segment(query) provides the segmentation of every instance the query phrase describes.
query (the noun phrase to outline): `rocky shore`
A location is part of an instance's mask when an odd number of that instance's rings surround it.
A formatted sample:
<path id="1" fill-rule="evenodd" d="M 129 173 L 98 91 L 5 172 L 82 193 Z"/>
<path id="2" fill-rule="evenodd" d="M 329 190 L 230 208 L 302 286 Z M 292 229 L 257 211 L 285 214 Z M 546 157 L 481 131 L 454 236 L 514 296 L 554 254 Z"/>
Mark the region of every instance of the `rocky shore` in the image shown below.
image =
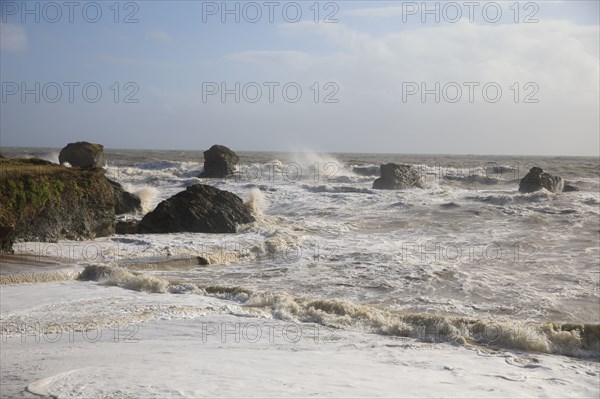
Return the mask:
<path id="1" fill-rule="evenodd" d="M 116 222 L 116 215 L 141 212 L 141 198 L 124 190 L 123 186 L 117 182 L 109 180 L 104 174 L 105 158 L 102 145 L 85 142 L 69 143 L 59 154 L 60 165 L 36 158 L 18 158 L 12 159 L 0 157 L 0 252 L 11 253 L 14 242 L 22 241 L 55 242 L 59 240 L 84 240 L 116 234 L 163 233 L 182 231 L 216 233 L 235 233 L 238 225 L 255 221 L 247 207 L 235 194 L 204 185 L 197 185 L 185 188 L 179 193 L 164 201 L 153 211 L 144 216 L 139 225 L 136 221 Z M 216 145 L 206 152 L 205 177 L 225 177 L 233 172 L 234 164 L 239 159 L 235 153 L 226 147 Z"/>

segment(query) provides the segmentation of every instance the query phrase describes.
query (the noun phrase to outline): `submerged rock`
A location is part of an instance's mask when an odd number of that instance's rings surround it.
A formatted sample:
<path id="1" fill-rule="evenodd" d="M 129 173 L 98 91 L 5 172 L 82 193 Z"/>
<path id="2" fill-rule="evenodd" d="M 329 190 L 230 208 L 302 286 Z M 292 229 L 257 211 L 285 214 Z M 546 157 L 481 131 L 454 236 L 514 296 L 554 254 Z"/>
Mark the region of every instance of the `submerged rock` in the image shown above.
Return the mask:
<path id="1" fill-rule="evenodd" d="M 183 191 L 163 201 L 151 212 L 145 215 L 138 225 L 138 233 L 161 233 L 184 232 L 220 233 L 235 233 L 238 225 L 253 222 L 254 218 L 247 207 L 237 195 L 206 185 L 197 184 L 188 187 Z"/>
<path id="2" fill-rule="evenodd" d="M 413 188 L 423 188 L 421 176 L 411 165 L 400 165 L 392 163 L 388 163 L 380 166 L 381 173 L 381 177 L 375 180 L 373 184 L 373 189 L 380 189 L 397 190 Z"/>
<path id="3" fill-rule="evenodd" d="M 74 143 L 70 143 L 60 151 L 59 158 L 59 162 L 61 165 L 66 162 L 75 167 L 95 167 L 100 168 L 104 167 L 106 163 L 103 149 L 104 149 L 103 145 L 86 142 L 78 142 Z"/>
<path id="4" fill-rule="evenodd" d="M 109 179 L 109 183 L 113 186 L 114 191 L 115 211 L 117 215 L 137 212 L 142 210 L 141 201 L 139 197 L 124 190 L 121 184 L 118 183 Z"/>
<path id="5" fill-rule="evenodd" d="M 565 183 L 563 188 L 563 192 L 570 192 L 581 191 L 577 187 L 570 184 L 566 182 Z"/>
<path id="6" fill-rule="evenodd" d="M 213 145 L 210 149 L 204 152 L 204 169 L 200 176 L 206 178 L 222 178 L 233 174 L 237 163 L 239 162 L 239 157 L 232 150 L 225 146 L 219 145 Z"/>
<path id="7" fill-rule="evenodd" d="M 542 188 L 554 193 L 559 193 L 563 191 L 564 185 L 564 180 L 559 176 L 555 176 L 545 172 L 540 167 L 533 167 L 525 177 L 520 181 L 519 188 L 519 192 L 524 193 L 529 193 L 541 190 Z"/>

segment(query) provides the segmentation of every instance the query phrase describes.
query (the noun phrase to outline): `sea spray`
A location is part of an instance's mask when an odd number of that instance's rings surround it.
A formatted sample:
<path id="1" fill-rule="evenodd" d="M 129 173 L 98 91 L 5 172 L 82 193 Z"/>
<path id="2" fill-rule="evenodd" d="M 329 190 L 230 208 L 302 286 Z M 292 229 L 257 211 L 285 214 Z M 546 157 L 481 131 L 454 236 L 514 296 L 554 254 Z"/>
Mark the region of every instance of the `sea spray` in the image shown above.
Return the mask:
<path id="1" fill-rule="evenodd" d="M 155 200 L 158 194 L 158 190 L 154 187 L 146 186 L 133 191 L 133 193 L 139 197 L 141 201 L 142 211 L 145 214 L 149 212 L 153 209 Z"/>
<path id="2" fill-rule="evenodd" d="M 254 215 L 262 215 L 264 210 L 267 205 L 267 201 L 264 196 L 262 192 L 257 188 L 252 188 L 247 194 L 244 202 L 250 210 Z"/>

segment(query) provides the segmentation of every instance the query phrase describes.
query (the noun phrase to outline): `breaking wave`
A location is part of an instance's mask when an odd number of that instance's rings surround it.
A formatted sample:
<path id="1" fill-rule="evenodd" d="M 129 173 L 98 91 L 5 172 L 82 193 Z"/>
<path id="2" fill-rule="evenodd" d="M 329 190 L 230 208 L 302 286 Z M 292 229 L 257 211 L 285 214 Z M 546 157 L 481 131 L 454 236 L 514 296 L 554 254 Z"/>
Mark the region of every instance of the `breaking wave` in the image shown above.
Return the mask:
<path id="1" fill-rule="evenodd" d="M 547 323 L 516 321 L 483 320 L 472 318 L 423 313 L 419 314 L 397 313 L 335 299 L 298 298 L 284 293 L 256 292 L 240 287 L 207 286 L 202 288 L 206 294 L 238 302 L 250 309 L 269 309 L 273 317 L 285 320 L 297 320 L 303 322 L 316 322 L 330 327 L 344 329 L 353 328 L 372 333 L 416 338 L 427 341 L 440 342 L 449 342 L 464 345 L 478 346 L 505 347 L 529 351 L 587 357 L 600 357 L 600 324 Z"/>
<path id="2" fill-rule="evenodd" d="M 132 272 L 122 267 L 116 267 L 97 265 L 91 265 L 86 267 L 77 279 L 85 281 L 89 280 L 98 281 L 105 285 L 116 286 L 136 291 L 156 293 L 163 293 L 168 291 L 169 282 L 150 275 Z"/>
<path id="3" fill-rule="evenodd" d="M 79 275 L 79 271 L 53 271 L 55 272 L 39 273 L 25 273 L 9 275 L 0 275 L 0 286 L 3 285 L 24 284 L 62 281 L 75 280 Z"/>
<path id="4" fill-rule="evenodd" d="M 600 357 L 600 324 L 590 324 L 516 321 L 512 320 L 489 320 L 429 313 L 407 313 L 393 312 L 371 306 L 357 304 L 337 299 L 325 299 L 293 296 L 286 293 L 255 291 L 241 287 L 231 287 L 215 285 L 203 286 L 160 279 L 154 276 L 136 273 L 120 267 L 98 266 L 87 266 L 80 276 L 79 280 L 93 280 L 101 283 L 139 291 L 162 293 L 170 292 L 174 294 L 193 292 L 236 302 L 250 313 L 263 314 L 266 309 L 273 318 L 290 321 L 318 323 L 332 328 L 353 329 L 370 333 L 414 338 L 430 342 L 446 342 L 468 346 L 501 347 L 538 352 L 583 357 Z"/>

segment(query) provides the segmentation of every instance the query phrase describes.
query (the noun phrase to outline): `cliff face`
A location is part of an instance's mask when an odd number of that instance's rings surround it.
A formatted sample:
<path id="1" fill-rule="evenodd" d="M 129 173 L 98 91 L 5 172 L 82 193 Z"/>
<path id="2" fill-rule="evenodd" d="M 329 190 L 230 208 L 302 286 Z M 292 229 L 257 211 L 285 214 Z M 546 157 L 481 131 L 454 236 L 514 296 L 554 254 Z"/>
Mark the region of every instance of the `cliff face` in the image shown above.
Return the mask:
<path id="1" fill-rule="evenodd" d="M 87 239 L 115 234 L 114 190 L 101 169 L 91 168 L 82 169 L 68 168 L 37 159 L 10 159 L 0 158 L 0 251 L 10 252 L 14 241 L 55 241 L 61 239 Z"/>

